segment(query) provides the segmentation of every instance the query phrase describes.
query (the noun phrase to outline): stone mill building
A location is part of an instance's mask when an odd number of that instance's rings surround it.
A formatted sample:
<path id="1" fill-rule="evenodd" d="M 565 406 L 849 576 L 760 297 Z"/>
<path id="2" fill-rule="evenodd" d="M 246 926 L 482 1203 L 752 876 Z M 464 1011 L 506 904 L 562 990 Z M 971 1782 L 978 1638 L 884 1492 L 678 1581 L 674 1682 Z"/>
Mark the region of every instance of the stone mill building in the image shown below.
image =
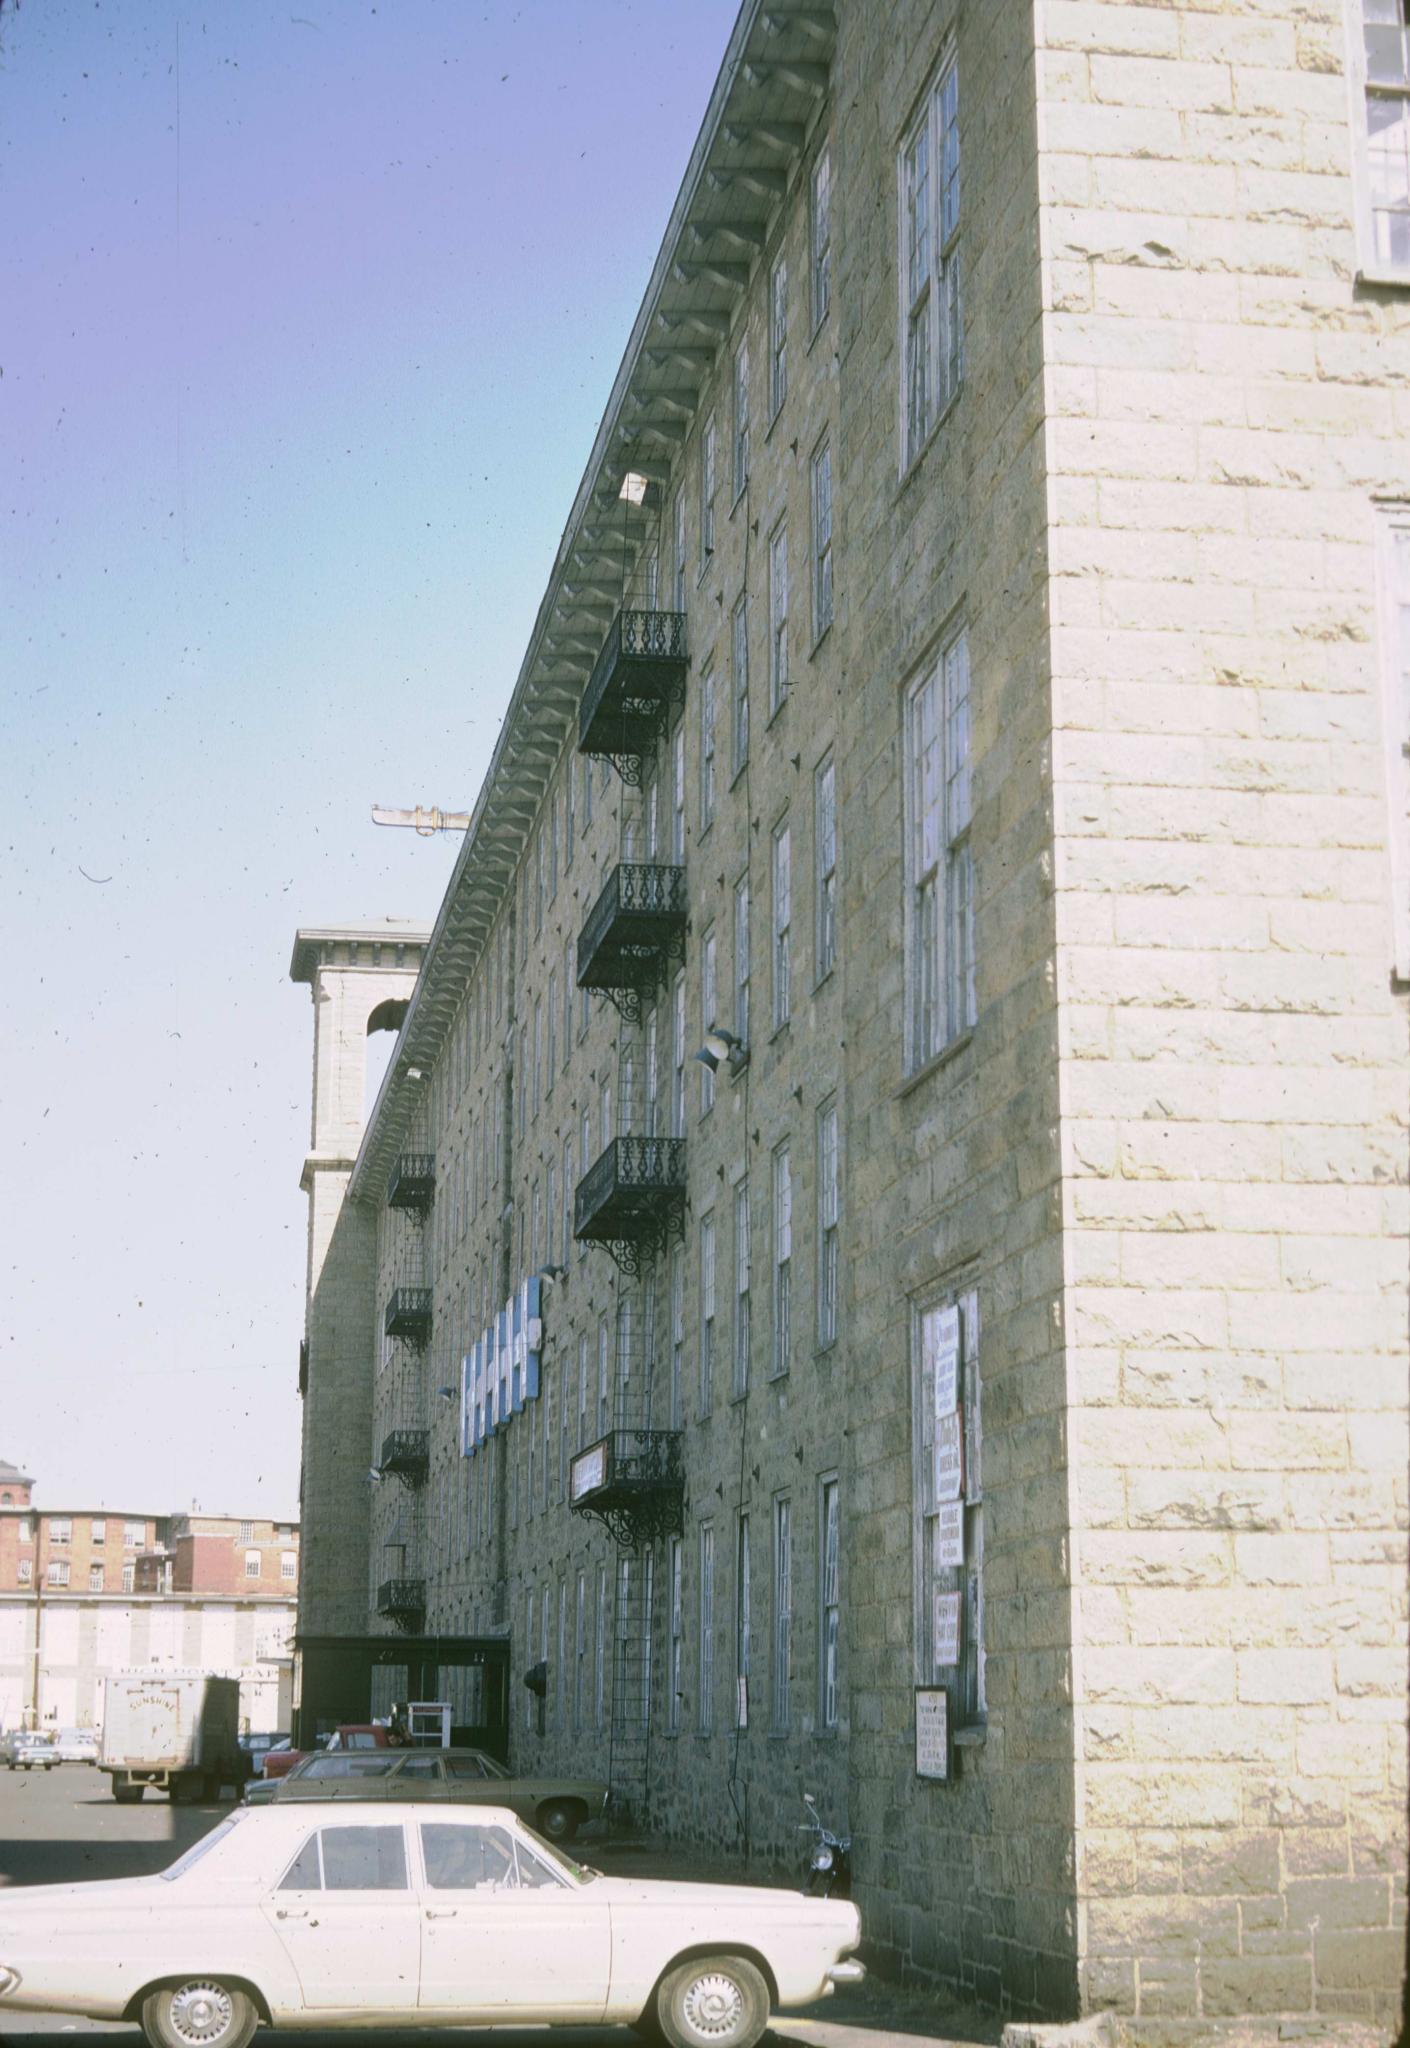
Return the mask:
<path id="1" fill-rule="evenodd" d="M 873 1965 L 1029 2016 L 1111 2009 L 1152 2024 L 1273 2013 L 1390 2023 L 1405 1964 L 1407 755 L 1410 738 L 1410 47 L 1400 0 L 1122 5 L 1093 0 L 745 0 L 663 236 L 434 929 L 305 931 L 294 966 L 317 996 L 300 1638 L 408 1638 L 467 1727 L 494 1682 L 513 1760 L 609 1776 L 618 1807 L 685 1844 L 796 1871 L 803 1790 L 850 1833 Z M 359 1063 L 369 1022 L 400 1034 L 365 1131 Z M 491 1670 L 451 1651 L 488 1640 L 508 1659 Z"/>

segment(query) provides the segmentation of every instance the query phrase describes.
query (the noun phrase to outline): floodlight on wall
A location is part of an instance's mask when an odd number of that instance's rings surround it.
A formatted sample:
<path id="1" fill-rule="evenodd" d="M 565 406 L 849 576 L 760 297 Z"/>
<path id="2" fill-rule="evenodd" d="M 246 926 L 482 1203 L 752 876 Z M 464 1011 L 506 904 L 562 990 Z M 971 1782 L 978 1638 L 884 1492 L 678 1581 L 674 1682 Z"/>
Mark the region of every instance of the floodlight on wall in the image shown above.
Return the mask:
<path id="1" fill-rule="evenodd" d="M 625 473 L 619 492 L 619 501 L 639 507 L 644 503 L 649 486 L 649 480 L 642 474 L 630 470 Z"/>
<path id="2" fill-rule="evenodd" d="M 373 1466 L 368 1469 L 367 1476 L 368 1483 L 376 1485 L 382 1483 L 386 1475 L 381 1468 Z"/>
<path id="3" fill-rule="evenodd" d="M 722 1062 L 728 1060 L 731 1073 L 737 1072 L 747 1054 L 747 1046 L 732 1033 L 722 1028 L 712 1028 L 706 1035 L 703 1047 L 693 1055 L 694 1060 L 706 1067 L 711 1074 L 716 1074 Z"/>
<path id="4" fill-rule="evenodd" d="M 566 1279 L 568 1272 L 567 1267 L 560 1265 L 549 1265 L 538 1269 L 535 1277 L 542 1282 L 553 1284 Z"/>
<path id="5" fill-rule="evenodd" d="M 454 1387 L 447 1385 L 437 1389 L 438 1397 L 449 1404 L 457 1399 L 457 1391 Z"/>
<path id="6" fill-rule="evenodd" d="M 404 1071 L 407 1079 L 414 1082 L 420 1082 L 425 1078 L 424 1071 L 420 1067 L 412 1065 L 407 1067 Z"/>

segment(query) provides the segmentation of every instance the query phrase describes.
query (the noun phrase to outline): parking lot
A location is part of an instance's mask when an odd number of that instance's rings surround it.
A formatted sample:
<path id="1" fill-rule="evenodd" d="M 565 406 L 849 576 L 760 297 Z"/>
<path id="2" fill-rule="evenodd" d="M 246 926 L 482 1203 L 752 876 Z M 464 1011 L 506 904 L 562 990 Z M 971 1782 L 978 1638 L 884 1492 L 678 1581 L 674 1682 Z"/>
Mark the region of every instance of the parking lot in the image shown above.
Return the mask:
<path id="1" fill-rule="evenodd" d="M 51 1770 L 0 1771 L 0 1928 L 5 1886 L 71 1883 L 151 1874 L 162 1869 L 218 1822 L 231 1803 L 176 1807 L 150 1793 L 137 1805 L 117 1805 L 110 1796 L 107 1777 L 90 1767 L 70 1763 Z M 777 2019 L 770 2032 L 803 2048 L 886 2048 L 929 2041 L 941 2048 L 998 2042 L 999 2026 L 994 2017 L 939 2009 L 933 2002 L 870 1980 L 864 1986 L 844 1991 L 808 2013 Z M 739 1881 L 739 1873 L 702 1871 L 696 1858 L 673 1868 L 674 1859 L 658 1846 L 584 1836 L 574 1852 L 616 1874 L 699 1879 L 710 1874 Z M 10 2048 L 30 2040 L 54 2048 L 56 2034 L 108 2036 L 119 2048 L 142 2048 L 142 2036 L 131 2026 L 5 2012 L 0 2002 L 0 2039 Z M 636 2036 L 619 2029 L 493 2030 L 511 2036 L 518 2048 L 637 2048 Z M 466 2030 L 387 2031 L 377 2033 L 378 2048 L 428 2048 Z M 299 2031 L 299 2048 L 347 2048 L 346 2032 Z"/>

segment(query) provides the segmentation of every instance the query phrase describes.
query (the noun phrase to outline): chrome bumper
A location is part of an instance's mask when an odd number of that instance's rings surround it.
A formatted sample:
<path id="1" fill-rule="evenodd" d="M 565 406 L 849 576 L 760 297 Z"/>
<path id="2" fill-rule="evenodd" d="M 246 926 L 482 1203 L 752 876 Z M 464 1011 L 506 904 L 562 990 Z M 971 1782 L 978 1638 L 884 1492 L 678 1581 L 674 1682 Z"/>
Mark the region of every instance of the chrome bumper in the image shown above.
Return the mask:
<path id="1" fill-rule="evenodd" d="M 866 1976 L 866 1967 L 859 1959 L 849 1958 L 837 1962 L 829 1968 L 827 1973 L 830 1985 L 835 1986 L 839 1984 L 854 1984 L 862 1982 Z"/>

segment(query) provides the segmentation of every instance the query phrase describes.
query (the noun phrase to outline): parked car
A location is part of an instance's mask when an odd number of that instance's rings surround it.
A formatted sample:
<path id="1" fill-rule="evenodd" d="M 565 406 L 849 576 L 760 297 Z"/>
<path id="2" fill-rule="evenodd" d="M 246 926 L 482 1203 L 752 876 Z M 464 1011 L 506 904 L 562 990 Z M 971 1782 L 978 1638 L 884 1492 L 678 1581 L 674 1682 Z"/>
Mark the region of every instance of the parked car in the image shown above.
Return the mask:
<path id="1" fill-rule="evenodd" d="M 865 1973 L 852 1957 L 862 1930 L 853 1903 L 761 1888 L 607 1878 L 579 1867 L 525 1827 L 509 1809 L 313 1808 L 286 1800 L 264 1808 L 239 1808 L 158 1876 L 0 1891 L 0 2016 L 35 2010 L 141 2024 L 150 2048 L 247 2048 L 261 2017 L 275 2025 L 630 2025 L 659 2029 L 672 2048 L 755 2048 L 773 2007 L 804 2005 Z"/>
<path id="2" fill-rule="evenodd" d="M 385 1724 L 341 1724 L 331 1735 L 317 1738 L 314 1750 L 294 1748 L 291 1741 L 283 1741 L 266 1753 L 262 1775 L 271 1779 L 283 1777 L 312 1755 L 328 1750 L 356 1749 L 361 1750 L 384 1749 L 390 1745 L 390 1730 Z"/>
<path id="3" fill-rule="evenodd" d="M 240 1750 L 245 1760 L 247 1778 L 260 1775 L 264 1758 L 273 1749 L 281 1745 L 286 1748 L 290 1746 L 291 1739 L 287 1733 L 248 1731 L 238 1738 Z"/>
<path id="4" fill-rule="evenodd" d="M 489 1754 L 471 1747 L 440 1750 L 329 1751 L 307 1758 L 278 1782 L 251 1784 L 244 1795 L 252 1805 L 284 1800 L 327 1799 L 383 1800 L 408 1798 L 477 1803 L 508 1807 L 553 1842 L 571 1841 L 581 1825 L 604 1811 L 608 1788 L 602 1782 L 554 1776 L 516 1777 Z"/>
<path id="5" fill-rule="evenodd" d="M 50 1771 L 57 1760 L 52 1737 L 46 1731 L 32 1730 L 15 1730 L 0 1737 L 0 1759 L 12 1770 L 19 1768 L 27 1770 L 39 1766 Z"/>
<path id="6" fill-rule="evenodd" d="M 95 1733 L 92 1729 L 64 1728 L 58 1731 L 54 1741 L 55 1758 L 59 1763 L 78 1762 L 96 1766 L 99 1754 L 99 1743 Z"/>

